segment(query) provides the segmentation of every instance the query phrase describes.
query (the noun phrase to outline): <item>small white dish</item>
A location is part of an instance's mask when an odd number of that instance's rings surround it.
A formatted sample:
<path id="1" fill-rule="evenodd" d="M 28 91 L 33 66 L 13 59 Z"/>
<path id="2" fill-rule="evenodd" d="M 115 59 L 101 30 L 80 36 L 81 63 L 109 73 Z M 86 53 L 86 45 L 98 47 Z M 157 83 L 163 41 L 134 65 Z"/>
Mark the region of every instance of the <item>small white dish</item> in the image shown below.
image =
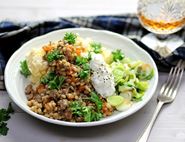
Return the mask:
<path id="1" fill-rule="evenodd" d="M 114 122 L 124 118 L 134 113 L 143 107 L 152 97 L 156 89 L 158 81 L 158 71 L 155 63 L 149 54 L 128 38 L 118 34 L 111 32 L 100 30 L 96 30 L 84 28 L 72 28 L 70 29 L 66 29 L 54 31 L 42 36 L 37 37 L 29 41 L 24 44 L 12 55 L 7 64 L 5 70 L 5 82 L 6 88 L 11 99 L 22 109 L 29 114 L 39 119 L 52 123 L 60 125 L 79 127 L 83 127 L 100 125 Z M 101 42 L 103 46 L 112 49 L 121 49 L 126 56 L 134 60 L 141 60 L 145 62 L 150 64 L 154 69 L 155 74 L 151 81 L 150 80 L 150 85 L 144 96 L 142 101 L 135 103 L 132 107 L 125 111 L 121 112 L 115 112 L 113 115 L 94 122 L 69 122 L 58 120 L 51 119 L 44 116 L 38 114 L 30 110 L 30 109 L 27 105 L 27 100 L 24 91 L 25 87 L 28 83 L 25 78 L 21 75 L 19 70 L 20 68 L 20 61 L 24 60 L 27 53 L 33 48 L 40 48 L 44 45 L 51 41 L 57 41 L 63 38 L 63 37 L 66 32 L 71 32 L 78 33 L 82 37 L 87 37 L 91 38 L 96 41 Z"/>

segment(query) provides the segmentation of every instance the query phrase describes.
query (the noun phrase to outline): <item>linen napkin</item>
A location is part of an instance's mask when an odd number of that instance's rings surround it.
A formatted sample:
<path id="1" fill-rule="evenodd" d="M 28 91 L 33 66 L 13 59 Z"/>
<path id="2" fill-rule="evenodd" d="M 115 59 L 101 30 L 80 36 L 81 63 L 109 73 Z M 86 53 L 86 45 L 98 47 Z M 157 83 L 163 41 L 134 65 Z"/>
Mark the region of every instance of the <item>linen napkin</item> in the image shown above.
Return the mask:
<path id="1" fill-rule="evenodd" d="M 173 67 L 176 61 L 180 59 L 185 59 L 185 45 L 178 48 L 172 52 L 167 57 L 163 57 L 157 52 L 148 47 L 139 40 L 149 32 L 143 28 L 140 23 L 136 15 L 132 14 L 128 14 L 126 15 L 117 15 L 103 16 L 81 17 L 77 17 L 59 18 L 55 20 L 38 22 L 27 22 L 21 23 L 9 21 L 4 21 L 0 22 L 0 88 L 2 89 L 4 88 L 3 81 L 3 72 L 5 68 L 6 63 L 10 57 L 14 52 L 16 50 L 23 44 L 27 41 L 34 37 L 42 35 L 55 30 L 67 28 L 83 27 L 97 29 L 106 30 L 118 33 L 119 34 L 124 35 L 130 38 L 151 55 L 155 61 L 158 67 L 159 71 L 168 71 L 172 65 Z M 178 35 L 185 41 L 185 27 L 182 30 L 176 33 Z"/>

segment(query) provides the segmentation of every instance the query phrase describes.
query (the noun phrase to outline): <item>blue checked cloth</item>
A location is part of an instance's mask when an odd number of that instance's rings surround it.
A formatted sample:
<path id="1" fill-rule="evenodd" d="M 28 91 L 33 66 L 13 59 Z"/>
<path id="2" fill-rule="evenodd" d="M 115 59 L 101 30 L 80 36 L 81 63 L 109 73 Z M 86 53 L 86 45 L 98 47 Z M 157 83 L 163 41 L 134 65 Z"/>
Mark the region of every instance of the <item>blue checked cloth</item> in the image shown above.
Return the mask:
<path id="1" fill-rule="evenodd" d="M 82 27 L 107 30 L 111 31 L 127 36 L 137 43 L 141 47 L 147 51 L 154 59 L 160 71 L 164 71 L 169 70 L 171 66 L 173 66 L 175 61 L 181 59 L 185 59 L 185 46 L 178 48 L 174 51 L 169 56 L 165 58 L 160 56 L 159 53 L 147 47 L 147 46 L 140 42 L 141 37 L 149 33 L 141 26 L 139 21 L 136 15 L 114 15 L 112 16 L 106 16 L 84 17 L 76 17 L 60 18 L 56 20 L 39 22 L 32 22 L 18 23 L 7 21 L 0 22 L 0 89 L 4 89 L 3 77 L 3 73 L 6 63 L 11 55 L 24 43 L 32 38 L 49 32 L 55 30 L 67 28 Z M 180 31 L 177 34 L 185 40 L 185 28 Z"/>

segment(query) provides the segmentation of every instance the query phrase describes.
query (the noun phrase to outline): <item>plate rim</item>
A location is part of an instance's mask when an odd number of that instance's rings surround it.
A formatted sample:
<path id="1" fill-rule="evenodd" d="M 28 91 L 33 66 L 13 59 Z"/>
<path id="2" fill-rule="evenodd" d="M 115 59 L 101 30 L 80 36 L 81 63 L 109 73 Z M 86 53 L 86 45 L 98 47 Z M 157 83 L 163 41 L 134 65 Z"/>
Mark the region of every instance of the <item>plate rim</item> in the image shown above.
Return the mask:
<path id="1" fill-rule="evenodd" d="M 98 30 L 87 28 L 65 28 L 67 29 L 62 29 L 53 31 L 43 35 L 35 37 L 31 39 L 25 43 L 18 49 L 15 51 L 9 59 L 6 65 L 5 70 L 5 85 L 9 96 L 13 101 L 16 105 L 17 105 L 24 111 L 32 116 L 33 116 L 41 120 L 51 123 L 60 125 L 76 127 L 86 127 L 102 125 L 112 123 L 125 118 L 133 114 L 145 106 L 151 99 L 155 93 L 156 89 L 157 89 L 158 79 L 158 70 L 156 65 L 153 59 L 149 54 L 148 52 L 147 52 L 138 45 L 135 42 L 128 38 L 124 36 L 110 31 L 102 30 Z M 13 96 L 12 93 L 11 88 L 8 84 L 8 70 L 10 66 L 12 61 L 22 49 L 24 47 L 31 43 L 41 39 L 46 38 L 51 35 L 58 32 L 58 33 L 63 32 L 63 33 L 71 31 L 80 31 L 88 31 L 97 33 L 101 33 L 108 34 L 115 37 L 118 37 L 122 39 L 126 40 L 132 44 L 137 48 L 142 51 L 145 55 L 145 56 L 149 56 L 148 57 L 152 63 L 155 71 L 155 80 L 151 91 L 149 92 L 153 94 L 151 95 L 144 100 L 143 100 L 141 105 L 140 106 L 135 108 L 132 112 L 128 113 L 125 115 L 118 116 L 113 119 L 102 120 L 90 122 L 70 122 L 58 120 L 51 119 L 27 109 L 20 104 Z"/>

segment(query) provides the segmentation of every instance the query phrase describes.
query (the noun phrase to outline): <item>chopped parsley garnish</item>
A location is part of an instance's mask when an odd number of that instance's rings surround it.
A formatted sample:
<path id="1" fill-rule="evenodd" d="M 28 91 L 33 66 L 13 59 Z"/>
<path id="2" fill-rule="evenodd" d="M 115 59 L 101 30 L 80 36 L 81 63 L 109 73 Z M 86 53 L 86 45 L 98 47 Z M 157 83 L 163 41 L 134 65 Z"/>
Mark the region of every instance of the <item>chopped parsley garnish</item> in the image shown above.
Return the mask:
<path id="1" fill-rule="evenodd" d="M 83 112 L 82 114 L 82 103 L 78 101 L 74 101 L 70 103 L 70 108 L 73 114 L 78 116 L 82 116 Z"/>
<path id="2" fill-rule="evenodd" d="M 91 101 L 95 103 L 97 107 L 98 110 L 101 110 L 102 108 L 102 104 L 103 104 L 99 97 L 98 96 L 95 92 L 91 92 L 90 95 L 91 95 L 90 100 Z"/>
<path id="3" fill-rule="evenodd" d="M 49 81 L 48 86 L 49 89 L 60 89 L 60 88 L 62 85 L 65 79 L 63 78 L 65 77 L 60 76 L 56 76 L 53 80 Z"/>
<path id="4" fill-rule="evenodd" d="M 92 42 L 90 45 L 92 48 L 94 53 L 101 53 L 102 51 L 102 47 L 101 43 L 96 42 Z"/>
<path id="5" fill-rule="evenodd" d="M 84 106 L 83 107 L 82 102 L 78 101 L 74 101 L 70 103 L 70 108 L 73 114 L 74 115 L 78 116 L 82 116 L 83 117 L 85 122 L 88 122 L 100 120 L 103 116 L 102 115 L 100 112 L 95 112 L 93 107 L 91 106 Z"/>
<path id="6" fill-rule="evenodd" d="M 84 64 L 83 63 L 82 68 L 85 70 L 90 70 L 90 67 L 88 63 Z"/>
<path id="7" fill-rule="evenodd" d="M 48 88 L 51 89 L 57 89 L 58 87 L 58 86 L 56 81 L 58 77 L 57 76 L 53 78 L 55 79 L 49 81 L 48 84 Z"/>
<path id="8" fill-rule="evenodd" d="M 56 75 L 54 72 L 49 72 L 49 73 L 41 77 L 41 78 L 40 82 L 44 84 L 50 83 L 49 82 L 49 81 L 54 79 Z"/>
<path id="9" fill-rule="evenodd" d="M 3 135 L 3 136 L 7 135 L 9 128 L 7 126 L 6 120 L 7 122 L 10 118 L 10 114 L 14 112 L 13 108 L 12 107 L 10 102 L 9 105 L 7 109 L 0 109 L 0 136 Z"/>
<path id="10" fill-rule="evenodd" d="M 76 59 L 76 64 L 79 66 L 81 66 L 81 71 L 79 72 L 79 76 L 81 79 L 85 79 L 89 76 L 90 72 L 90 68 L 88 62 L 87 64 L 88 60 L 89 59 L 79 56 L 77 56 Z"/>
<path id="11" fill-rule="evenodd" d="M 81 57 L 82 56 L 77 56 L 76 59 L 76 63 L 77 65 L 81 65 L 87 63 L 88 62 L 87 58 Z"/>
<path id="12" fill-rule="evenodd" d="M 89 71 L 87 70 L 85 70 L 81 69 L 83 70 L 79 72 L 79 77 L 82 79 L 84 79 L 88 77 L 89 73 Z"/>
<path id="13" fill-rule="evenodd" d="M 113 61 L 123 60 L 122 59 L 124 58 L 124 54 L 121 52 L 122 51 L 117 49 L 116 51 L 112 52 L 113 57 Z"/>
<path id="14" fill-rule="evenodd" d="M 48 62 L 52 62 L 53 61 L 61 58 L 62 57 L 64 56 L 60 53 L 60 51 L 56 49 L 50 52 L 46 55 L 46 59 Z"/>
<path id="15" fill-rule="evenodd" d="M 89 76 L 90 72 L 90 68 L 88 63 L 86 63 L 82 65 L 82 68 L 80 72 L 79 71 L 79 76 L 81 79 L 85 79 Z"/>
<path id="16" fill-rule="evenodd" d="M 31 73 L 28 67 L 27 62 L 25 59 L 24 61 L 20 62 L 20 69 L 21 75 L 22 73 L 25 77 L 29 77 L 27 76 L 31 75 Z"/>
<path id="17" fill-rule="evenodd" d="M 0 135 L 4 135 L 3 136 L 7 135 L 9 128 L 7 127 L 7 123 L 3 122 L 0 122 Z"/>
<path id="18" fill-rule="evenodd" d="M 91 121 L 92 117 L 91 119 L 92 115 L 92 107 L 88 106 L 89 107 L 82 107 L 83 117 L 84 115 L 84 121 L 87 122 L 91 122 L 92 120 Z"/>
<path id="19" fill-rule="evenodd" d="M 88 52 L 88 56 L 87 59 L 89 62 L 92 58 L 91 52 Z"/>
<path id="20" fill-rule="evenodd" d="M 62 85 L 65 79 L 63 76 L 58 76 L 53 72 L 49 72 L 49 73 L 42 77 L 40 81 L 41 83 L 46 84 L 47 84 L 49 89 L 60 89 L 60 88 Z"/>
<path id="21" fill-rule="evenodd" d="M 103 116 L 101 112 L 97 112 L 93 111 L 91 115 L 91 120 L 96 121 L 100 120 Z"/>
<path id="22" fill-rule="evenodd" d="M 65 33 L 64 39 L 67 43 L 72 44 L 74 44 L 76 41 L 77 35 L 73 33 Z"/>

